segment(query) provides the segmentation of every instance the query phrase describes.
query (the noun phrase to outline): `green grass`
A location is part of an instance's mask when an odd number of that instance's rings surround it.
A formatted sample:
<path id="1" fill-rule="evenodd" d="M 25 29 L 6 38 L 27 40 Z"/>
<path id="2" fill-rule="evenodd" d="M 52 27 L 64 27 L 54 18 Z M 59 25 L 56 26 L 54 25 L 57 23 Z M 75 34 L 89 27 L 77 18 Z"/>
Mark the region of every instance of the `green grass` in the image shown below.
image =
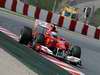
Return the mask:
<path id="1" fill-rule="evenodd" d="M 54 0 L 29 0 L 29 4 L 32 5 L 41 7 L 42 9 L 51 10 L 52 10 L 53 6 L 54 2 L 53 4 Z"/>
<path id="2" fill-rule="evenodd" d="M 30 5 L 42 7 L 40 8 L 45 9 L 51 11 L 52 11 L 54 4 L 55 0 L 28 0 L 28 2 Z M 56 0 L 56 4 L 55 9 L 59 6 L 57 5 L 63 0 Z"/>

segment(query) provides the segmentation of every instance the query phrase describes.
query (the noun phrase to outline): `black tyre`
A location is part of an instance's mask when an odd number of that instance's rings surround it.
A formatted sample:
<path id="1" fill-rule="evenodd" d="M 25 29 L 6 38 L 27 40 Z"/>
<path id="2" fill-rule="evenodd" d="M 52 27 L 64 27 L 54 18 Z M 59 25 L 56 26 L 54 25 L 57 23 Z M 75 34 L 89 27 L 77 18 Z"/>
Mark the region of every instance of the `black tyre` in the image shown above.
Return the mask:
<path id="1" fill-rule="evenodd" d="M 75 57 L 80 58 L 81 56 L 81 48 L 77 46 L 73 46 L 71 50 L 71 55 Z"/>
<path id="2" fill-rule="evenodd" d="M 27 45 L 31 40 L 32 42 L 32 29 L 28 27 L 25 26 L 22 30 L 20 36 L 21 34 L 20 40 L 19 38 L 19 43 Z"/>

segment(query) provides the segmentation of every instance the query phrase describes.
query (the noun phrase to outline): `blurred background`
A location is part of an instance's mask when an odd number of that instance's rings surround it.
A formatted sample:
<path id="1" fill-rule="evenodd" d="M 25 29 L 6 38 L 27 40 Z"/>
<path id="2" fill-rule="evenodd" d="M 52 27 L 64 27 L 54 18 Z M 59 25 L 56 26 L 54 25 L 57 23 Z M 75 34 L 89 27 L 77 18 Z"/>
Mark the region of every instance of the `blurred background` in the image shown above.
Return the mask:
<path id="1" fill-rule="evenodd" d="M 19 0 L 27 4 L 33 5 L 34 6 L 38 6 L 42 8 L 43 9 L 50 11 L 55 12 L 62 15 L 62 16 L 66 16 L 72 19 L 79 20 L 83 22 L 86 22 L 90 24 L 91 25 L 95 26 L 96 27 L 100 26 L 100 6 L 99 8 L 95 8 L 95 5 L 93 4 L 89 5 L 85 5 L 86 1 L 87 3 L 92 1 L 92 2 L 95 0 Z M 80 5 L 78 4 L 84 4 L 84 7 L 82 8 L 79 6 L 76 5 Z"/>

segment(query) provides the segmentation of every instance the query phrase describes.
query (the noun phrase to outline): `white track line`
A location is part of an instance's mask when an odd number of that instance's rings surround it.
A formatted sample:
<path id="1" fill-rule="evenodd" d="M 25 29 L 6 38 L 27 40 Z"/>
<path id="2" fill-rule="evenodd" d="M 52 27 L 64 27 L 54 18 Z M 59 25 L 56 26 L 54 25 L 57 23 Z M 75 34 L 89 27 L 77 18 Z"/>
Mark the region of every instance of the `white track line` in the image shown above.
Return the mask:
<path id="1" fill-rule="evenodd" d="M 56 59 L 49 56 L 42 55 L 43 57 L 54 63 L 60 67 L 66 70 L 72 72 L 70 73 L 74 73 L 74 75 L 84 75 L 84 74 L 71 66 L 67 64 Z"/>
<path id="2" fill-rule="evenodd" d="M 43 57 L 49 60 L 57 65 L 62 68 L 66 70 L 77 74 L 74 75 L 84 75 L 84 74 L 71 66 L 67 64 L 57 60 L 58 59 L 54 59 L 49 57 L 45 57 L 45 55 L 42 55 Z M 6 29 L 1 26 L 0 27 L 0 31 L 4 33 L 15 40 L 18 41 L 19 37 L 13 33 Z"/>
<path id="3" fill-rule="evenodd" d="M 37 73 L 30 69 L 22 63 L 19 61 L 14 57 L 8 53 L 2 48 L 0 48 L 0 75 L 39 75 Z"/>
<path id="4" fill-rule="evenodd" d="M 4 33 L 15 40 L 18 41 L 19 37 L 13 33 L 6 29 L 1 26 L 0 27 L 0 31 Z"/>

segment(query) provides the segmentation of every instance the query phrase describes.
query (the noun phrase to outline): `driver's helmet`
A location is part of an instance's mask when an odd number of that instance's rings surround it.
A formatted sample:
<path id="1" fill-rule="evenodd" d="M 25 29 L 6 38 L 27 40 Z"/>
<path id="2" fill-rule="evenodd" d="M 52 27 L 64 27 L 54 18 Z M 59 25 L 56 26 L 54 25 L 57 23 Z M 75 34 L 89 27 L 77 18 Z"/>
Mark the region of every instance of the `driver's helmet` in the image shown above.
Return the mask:
<path id="1" fill-rule="evenodd" d="M 55 25 L 52 25 L 52 30 L 50 31 L 56 31 L 57 29 Z"/>
<path id="2" fill-rule="evenodd" d="M 56 39 L 58 35 L 57 32 L 51 32 L 51 36 L 56 37 Z"/>

